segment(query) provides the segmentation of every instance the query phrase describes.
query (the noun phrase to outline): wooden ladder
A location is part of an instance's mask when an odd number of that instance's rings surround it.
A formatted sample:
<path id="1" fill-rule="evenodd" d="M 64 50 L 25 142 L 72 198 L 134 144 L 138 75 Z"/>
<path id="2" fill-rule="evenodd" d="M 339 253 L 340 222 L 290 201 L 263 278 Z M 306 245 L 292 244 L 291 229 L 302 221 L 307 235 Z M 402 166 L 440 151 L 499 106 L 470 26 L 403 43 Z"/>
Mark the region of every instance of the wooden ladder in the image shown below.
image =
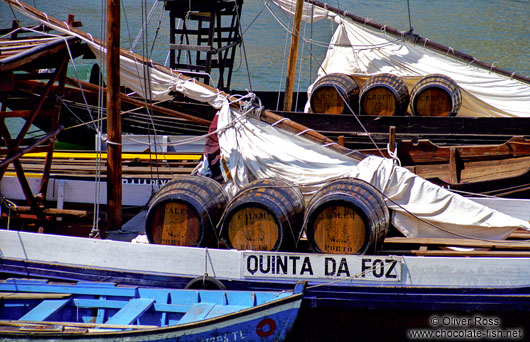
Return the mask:
<path id="1" fill-rule="evenodd" d="M 219 74 L 217 88 L 222 90 L 229 89 L 233 67 L 236 48 L 241 42 L 239 22 L 243 0 L 224 1 L 218 0 L 204 0 L 200 2 L 190 2 L 182 0 L 166 1 L 165 9 L 170 11 L 170 67 L 188 74 L 193 77 L 202 78 L 204 83 L 209 84 L 211 69 L 217 69 Z M 193 73 L 200 73 L 199 77 Z"/>

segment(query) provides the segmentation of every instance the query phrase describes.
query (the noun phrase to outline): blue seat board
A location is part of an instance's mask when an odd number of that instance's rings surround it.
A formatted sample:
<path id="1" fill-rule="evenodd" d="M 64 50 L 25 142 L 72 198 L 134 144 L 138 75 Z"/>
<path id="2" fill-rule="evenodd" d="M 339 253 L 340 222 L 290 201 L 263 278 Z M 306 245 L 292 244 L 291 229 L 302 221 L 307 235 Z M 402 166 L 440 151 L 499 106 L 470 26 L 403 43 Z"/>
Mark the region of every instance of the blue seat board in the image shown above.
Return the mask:
<path id="1" fill-rule="evenodd" d="M 109 324 L 119 324 L 126 325 L 130 324 L 134 321 L 154 304 L 154 299 L 146 298 L 135 298 L 130 301 L 119 311 L 109 319 L 106 323 Z"/>
<path id="2" fill-rule="evenodd" d="M 69 298 L 68 299 L 48 300 L 44 300 L 23 316 L 18 320 L 31 321 L 43 321 L 62 308 L 69 303 L 73 299 Z"/>
<path id="3" fill-rule="evenodd" d="M 78 298 L 80 299 L 75 299 L 74 304 L 81 308 L 102 308 L 121 309 L 129 301 L 121 300 L 113 300 L 104 298 L 96 299 L 88 299 Z"/>
<path id="4" fill-rule="evenodd" d="M 159 317 L 158 321 L 151 323 L 163 326 L 167 326 L 166 322 L 168 318 L 167 315 L 167 310 L 160 310 L 160 305 L 168 305 L 170 298 L 170 291 L 162 289 L 138 288 L 138 293 L 141 298 L 153 298 L 155 301 L 154 310 L 162 312 Z"/>
<path id="5" fill-rule="evenodd" d="M 96 323 L 100 324 L 104 322 L 105 319 L 106 309 L 102 307 L 98 307 L 96 319 Z M 106 296 L 101 296 L 99 302 L 103 301 L 106 302 Z"/>
<path id="6" fill-rule="evenodd" d="M 179 304 L 164 304 L 156 303 L 155 301 L 154 307 L 155 311 L 164 312 L 176 313 L 180 313 L 184 314 L 185 313 L 190 309 L 191 305 L 192 304 L 187 304 L 183 305 Z"/>
<path id="7" fill-rule="evenodd" d="M 212 303 L 198 303 L 192 305 L 190 309 L 186 313 L 179 321 L 179 324 L 183 324 L 203 320 L 207 316 L 216 304 Z"/>
<path id="8" fill-rule="evenodd" d="M 230 305 L 216 305 L 207 315 L 205 318 L 211 318 L 227 314 L 250 308 L 248 306 Z"/>

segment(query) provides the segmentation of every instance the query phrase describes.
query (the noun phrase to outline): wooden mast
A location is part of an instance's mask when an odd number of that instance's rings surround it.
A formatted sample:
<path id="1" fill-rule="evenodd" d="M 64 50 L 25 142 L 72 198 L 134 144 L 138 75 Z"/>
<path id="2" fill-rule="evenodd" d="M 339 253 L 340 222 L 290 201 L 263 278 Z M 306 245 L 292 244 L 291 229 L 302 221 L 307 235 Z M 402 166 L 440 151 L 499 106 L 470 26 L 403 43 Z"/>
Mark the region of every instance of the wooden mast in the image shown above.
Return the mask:
<path id="1" fill-rule="evenodd" d="M 289 52 L 288 61 L 285 92 L 284 99 L 284 104 L 283 111 L 292 111 L 292 101 L 294 86 L 297 56 L 298 52 L 299 36 L 301 21 L 303 5 L 304 0 L 297 0 L 296 3 L 294 19 L 292 29 L 292 33 Z"/>
<path id="2" fill-rule="evenodd" d="M 106 99 L 107 111 L 107 135 L 108 139 L 107 160 L 107 209 L 106 226 L 104 230 L 100 232 L 103 238 L 106 236 L 106 231 L 121 230 L 122 222 L 122 188 L 121 179 L 122 171 L 121 154 L 122 150 L 121 141 L 121 122 L 120 113 L 121 109 L 120 90 L 120 0 L 107 0 L 107 53 L 106 58 L 107 80 L 107 95 Z"/>

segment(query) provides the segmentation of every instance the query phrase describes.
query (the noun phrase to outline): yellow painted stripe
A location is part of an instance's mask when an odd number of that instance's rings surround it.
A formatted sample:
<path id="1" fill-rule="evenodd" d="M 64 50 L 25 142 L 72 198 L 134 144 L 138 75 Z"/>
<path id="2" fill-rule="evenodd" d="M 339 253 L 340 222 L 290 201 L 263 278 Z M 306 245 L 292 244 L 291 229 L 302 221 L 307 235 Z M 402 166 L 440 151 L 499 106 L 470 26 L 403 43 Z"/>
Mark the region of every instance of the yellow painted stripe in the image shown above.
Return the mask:
<path id="1" fill-rule="evenodd" d="M 197 161 L 201 158 L 202 154 L 176 154 L 172 153 L 164 154 L 131 153 L 122 153 L 122 159 L 130 159 L 153 160 L 188 160 Z M 53 159 L 96 159 L 99 155 L 103 159 L 107 159 L 107 154 L 105 153 L 98 154 L 93 152 L 53 152 Z M 37 153 L 27 153 L 22 157 L 39 158 L 46 158 L 46 152 L 39 152 Z"/>
<path id="2" fill-rule="evenodd" d="M 32 173 L 24 172 L 24 175 L 29 178 L 42 178 L 42 173 Z M 5 172 L 5 174 L 3 175 L 8 176 L 15 177 L 18 175 L 14 172 Z"/>

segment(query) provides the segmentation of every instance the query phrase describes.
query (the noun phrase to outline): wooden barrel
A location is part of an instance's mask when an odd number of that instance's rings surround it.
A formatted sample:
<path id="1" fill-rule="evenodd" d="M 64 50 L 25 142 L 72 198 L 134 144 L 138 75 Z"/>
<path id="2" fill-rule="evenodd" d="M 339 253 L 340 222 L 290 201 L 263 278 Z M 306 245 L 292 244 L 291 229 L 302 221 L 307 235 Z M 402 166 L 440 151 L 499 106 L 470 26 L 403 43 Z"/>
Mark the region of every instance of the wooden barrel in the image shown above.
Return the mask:
<path id="1" fill-rule="evenodd" d="M 215 228 L 228 202 L 228 197 L 221 185 L 211 178 L 199 176 L 180 176 L 163 186 L 153 198 L 149 206 L 145 226 L 149 243 L 184 246 L 208 246 L 215 241 Z"/>
<path id="2" fill-rule="evenodd" d="M 370 77 L 363 85 L 360 94 L 360 110 L 362 115 L 390 116 L 397 115 L 405 115 L 410 98 L 408 89 L 405 83 L 401 77 L 387 73 L 383 73 Z"/>
<path id="3" fill-rule="evenodd" d="M 332 73 L 321 78 L 316 82 L 310 96 L 310 104 L 312 112 L 317 113 L 336 114 L 347 113 L 351 113 L 350 108 L 354 113 L 358 113 L 359 86 L 356 80 L 348 75 L 339 73 Z"/>
<path id="4" fill-rule="evenodd" d="M 377 248 L 381 247 L 389 227 L 389 212 L 381 194 L 370 183 L 354 178 L 342 178 L 333 181 L 322 187 L 308 202 L 304 225 L 309 243 L 315 252 L 338 254 L 363 254 L 375 252 Z"/>
<path id="5" fill-rule="evenodd" d="M 454 80 L 442 74 L 432 74 L 424 77 L 416 83 L 411 92 L 411 110 L 414 115 L 421 116 L 453 116 L 457 114 L 460 109 L 462 102 L 461 90 Z"/>
<path id="6" fill-rule="evenodd" d="M 303 222 L 303 217 L 305 206 L 303 196 L 297 186 L 283 179 L 269 178 L 257 180 L 251 183 L 234 197 L 227 207 L 221 225 L 221 235 L 225 240 L 228 247 L 243 250 L 263 250 L 268 251 L 291 250 L 295 247 Z"/>

